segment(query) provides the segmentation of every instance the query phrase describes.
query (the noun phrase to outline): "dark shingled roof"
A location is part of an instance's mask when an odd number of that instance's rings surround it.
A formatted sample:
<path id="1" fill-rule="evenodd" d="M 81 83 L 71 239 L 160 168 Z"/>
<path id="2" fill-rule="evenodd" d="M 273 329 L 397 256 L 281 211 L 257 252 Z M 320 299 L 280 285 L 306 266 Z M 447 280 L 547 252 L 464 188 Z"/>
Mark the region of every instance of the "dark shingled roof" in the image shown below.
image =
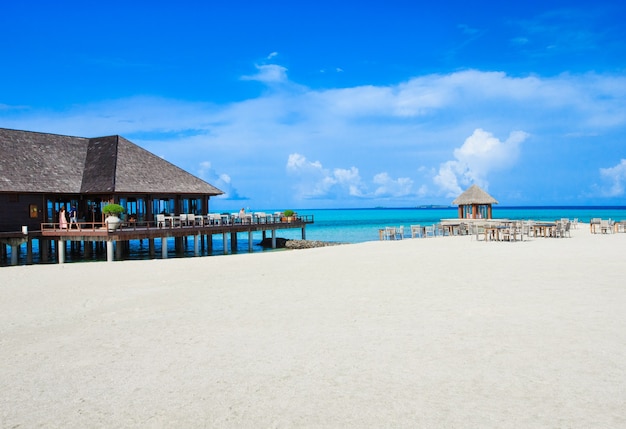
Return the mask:
<path id="1" fill-rule="evenodd" d="M 6 129 L 0 128 L 0 192 L 37 193 L 130 193 L 197 194 L 220 195 L 222 191 L 176 166 L 149 152 L 120 136 L 113 136 L 94 138 L 84 138 Z"/>
<path id="2" fill-rule="evenodd" d="M 457 205 L 485 204 L 498 204 L 498 201 L 488 194 L 486 192 L 476 185 L 473 185 L 469 188 L 453 201 L 452 204 Z"/>

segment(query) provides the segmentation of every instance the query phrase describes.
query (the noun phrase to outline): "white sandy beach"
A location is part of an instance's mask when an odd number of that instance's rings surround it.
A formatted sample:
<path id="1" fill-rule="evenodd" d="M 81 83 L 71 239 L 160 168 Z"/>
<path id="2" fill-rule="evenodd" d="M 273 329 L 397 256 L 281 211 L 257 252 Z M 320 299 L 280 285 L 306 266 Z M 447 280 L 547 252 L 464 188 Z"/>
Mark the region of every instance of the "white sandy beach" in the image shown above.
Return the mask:
<path id="1" fill-rule="evenodd" d="M 565 428 L 626 428 L 626 234 L 590 235 L 587 225 L 580 225 L 568 239 L 532 239 L 518 243 L 476 242 L 466 236 L 363 243 L 305 250 L 165 260 L 8 267 L 0 269 L 0 428 Z"/>

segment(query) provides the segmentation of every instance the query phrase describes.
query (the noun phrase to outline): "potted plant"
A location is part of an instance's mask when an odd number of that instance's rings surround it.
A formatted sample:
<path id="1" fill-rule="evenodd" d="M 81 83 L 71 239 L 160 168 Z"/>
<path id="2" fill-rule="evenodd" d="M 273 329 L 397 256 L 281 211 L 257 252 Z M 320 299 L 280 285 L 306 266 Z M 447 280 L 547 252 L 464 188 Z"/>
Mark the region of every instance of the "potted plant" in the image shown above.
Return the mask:
<path id="1" fill-rule="evenodd" d="M 292 210 L 288 209 L 283 212 L 283 216 L 286 221 L 288 222 L 292 222 L 294 219 L 295 212 Z"/>
<path id="2" fill-rule="evenodd" d="M 102 208 L 102 213 L 107 216 L 105 222 L 109 231 L 113 231 L 119 228 L 121 221 L 119 217 L 120 214 L 124 213 L 125 209 L 121 205 L 117 204 L 108 204 Z"/>

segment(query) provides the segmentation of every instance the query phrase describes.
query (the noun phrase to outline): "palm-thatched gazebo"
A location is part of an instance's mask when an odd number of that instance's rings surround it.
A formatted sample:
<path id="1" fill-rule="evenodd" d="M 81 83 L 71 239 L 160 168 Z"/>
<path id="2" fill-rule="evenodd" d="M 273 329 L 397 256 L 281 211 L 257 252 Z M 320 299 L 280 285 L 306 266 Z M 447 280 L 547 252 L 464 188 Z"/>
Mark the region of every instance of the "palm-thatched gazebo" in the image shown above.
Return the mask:
<path id="1" fill-rule="evenodd" d="M 498 201 L 476 185 L 473 185 L 469 188 L 453 201 L 451 204 L 458 205 L 458 217 L 461 219 L 492 219 L 492 204 L 498 204 Z"/>

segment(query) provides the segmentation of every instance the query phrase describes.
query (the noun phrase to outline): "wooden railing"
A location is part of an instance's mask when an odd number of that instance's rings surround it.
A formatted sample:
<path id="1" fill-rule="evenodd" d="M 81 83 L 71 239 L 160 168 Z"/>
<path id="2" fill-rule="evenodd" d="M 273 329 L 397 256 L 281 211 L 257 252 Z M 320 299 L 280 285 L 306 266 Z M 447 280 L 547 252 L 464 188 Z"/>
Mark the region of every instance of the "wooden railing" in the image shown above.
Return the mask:
<path id="1" fill-rule="evenodd" d="M 137 230 L 172 229 L 203 229 L 231 227 L 236 228 L 249 226 L 270 225 L 276 226 L 283 225 L 290 225 L 294 226 L 305 224 L 310 224 L 314 222 L 313 215 L 300 215 L 296 217 L 287 218 L 270 215 L 266 216 L 249 216 L 241 218 L 237 216 L 227 215 L 220 215 L 219 219 L 216 217 L 195 217 L 193 222 L 186 221 L 179 216 L 167 216 L 165 220 L 145 221 L 121 221 L 117 229 L 122 231 Z M 41 223 L 41 229 L 43 233 L 67 233 L 71 234 L 81 232 L 102 232 L 107 230 L 107 223 L 99 222 L 81 222 L 75 223 L 67 223 L 63 229 L 58 222 L 53 222 Z"/>

